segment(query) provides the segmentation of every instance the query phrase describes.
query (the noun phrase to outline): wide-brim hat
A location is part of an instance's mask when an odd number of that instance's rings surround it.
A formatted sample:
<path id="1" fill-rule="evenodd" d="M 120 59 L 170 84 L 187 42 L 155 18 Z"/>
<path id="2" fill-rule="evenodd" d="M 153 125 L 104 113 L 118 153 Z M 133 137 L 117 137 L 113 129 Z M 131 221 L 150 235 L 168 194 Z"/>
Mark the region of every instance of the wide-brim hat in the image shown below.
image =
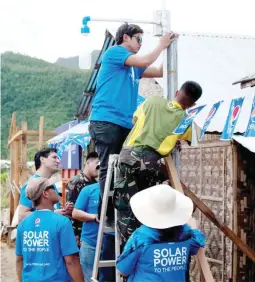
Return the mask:
<path id="1" fill-rule="evenodd" d="M 186 224 L 191 217 L 193 209 L 193 203 L 190 198 L 187 197 L 183 194 L 169 186 L 164 184 L 160 184 L 146 189 L 135 194 L 130 200 L 130 204 L 133 212 L 137 219 L 143 224 L 149 227 L 159 229 L 164 229 L 185 224 Z"/>

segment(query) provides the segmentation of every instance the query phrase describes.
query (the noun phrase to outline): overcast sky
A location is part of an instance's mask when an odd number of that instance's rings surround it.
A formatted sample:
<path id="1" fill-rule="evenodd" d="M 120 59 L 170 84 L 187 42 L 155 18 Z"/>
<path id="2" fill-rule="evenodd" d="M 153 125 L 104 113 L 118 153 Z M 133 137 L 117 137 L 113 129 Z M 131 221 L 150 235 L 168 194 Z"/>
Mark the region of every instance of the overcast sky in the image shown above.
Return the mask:
<path id="1" fill-rule="evenodd" d="M 2 0 L 0 11 L 0 30 L 1 34 L 0 45 L 0 52 L 9 51 L 9 50 L 43 59 L 54 63 L 58 57 L 66 57 L 85 54 L 92 51 L 93 49 L 101 47 L 104 39 L 104 31 L 106 27 L 110 28 L 117 27 L 121 23 L 108 23 L 92 22 L 89 24 L 91 29 L 91 34 L 86 37 L 81 35 L 80 30 L 83 16 L 111 18 L 124 18 L 144 20 L 148 20 L 152 19 L 154 10 L 161 9 L 161 0 L 101 0 L 75 0 L 71 1 L 63 0 Z M 209 0 L 166 0 L 166 8 L 171 11 L 171 26 L 172 30 L 190 32 L 234 34 L 255 36 L 255 18 L 254 14 L 255 6 L 255 0 Z M 148 25 L 142 27 L 152 32 L 152 27 Z"/>

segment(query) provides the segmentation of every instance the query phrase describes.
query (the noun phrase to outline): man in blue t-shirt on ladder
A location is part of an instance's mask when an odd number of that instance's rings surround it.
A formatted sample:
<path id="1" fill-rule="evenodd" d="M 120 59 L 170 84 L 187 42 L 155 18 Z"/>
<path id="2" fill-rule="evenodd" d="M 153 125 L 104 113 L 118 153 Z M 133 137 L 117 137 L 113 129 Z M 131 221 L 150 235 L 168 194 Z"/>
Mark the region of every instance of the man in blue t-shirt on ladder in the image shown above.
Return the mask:
<path id="1" fill-rule="evenodd" d="M 142 40 L 143 30 L 137 25 L 125 23 L 118 28 L 115 39 L 116 45 L 108 49 L 103 57 L 100 70 L 98 75 L 96 89 L 92 106 L 92 110 L 90 118 L 90 135 L 95 142 L 96 150 L 99 155 L 100 163 L 100 173 L 99 177 L 100 189 L 100 195 L 103 196 L 108 164 L 109 154 L 119 154 L 123 144 L 132 127 L 132 117 L 137 107 L 137 103 L 139 80 L 143 78 L 163 77 L 163 68 L 162 64 L 159 68 L 150 66 L 159 56 L 163 50 L 169 46 L 174 39 L 174 33 L 166 33 L 160 40 L 156 48 L 146 55 L 137 55 L 142 45 Z M 107 221 L 110 225 L 113 220 L 113 213 L 107 212 Z"/>
<path id="2" fill-rule="evenodd" d="M 59 200 L 59 195 L 55 192 L 55 188 L 47 178 L 39 177 L 30 181 L 26 188 L 26 196 L 32 201 L 35 211 L 31 213 L 22 220 L 17 229 L 16 248 L 16 265 L 18 281 L 56 282 L 65 281 L 83 282 L 84 280 L 77 253 L 79 252 L 71 222 L 67 217 L 54 212 L 54 206 Z"/>
<path id="3" fill-rule="evenodd" d="M 101 203 L 103 195 L 106 178 L 109 156 L 111 154 L 119 154 L 123 144 L 132 127 L 132 117 L 137 107 L 137 103 L 139 80 L 143 78 L 163 77 L 163 64 L 159 68 L 150 66 L 150 65 L 155 62 L 163 50 L 169 46 L 174 39 L 174 33 L 166 33 L 160 40 L 156 48 L 145 55 L 137 55 L 142 45 L 142 40 L 143 30 L 137 25 L 125 23 L 118 28 L 115 39 L 116 45 L 108 49 L 104 55 L 102 61 L 101 66 L 97 80 L 97 84 L 91 112 L 89 129 L 91 137 L 95 142 L 96 150 L 99 156 L 100 162 L 100 172 L 99 176 Z M 108 204 L 106 223 L 110 226 L 113 226 L 114 210 L 110 200 Z M 103 240 L 109 244 L 113 244 L 114 238 L 110 238 L 108 233 Z M 102 259 L 104 259 L 104 251 L 105 247 L 110 247 L 103 244 Z M 100 203 L 99 205 L 99 218 L 100 216 Z"/>

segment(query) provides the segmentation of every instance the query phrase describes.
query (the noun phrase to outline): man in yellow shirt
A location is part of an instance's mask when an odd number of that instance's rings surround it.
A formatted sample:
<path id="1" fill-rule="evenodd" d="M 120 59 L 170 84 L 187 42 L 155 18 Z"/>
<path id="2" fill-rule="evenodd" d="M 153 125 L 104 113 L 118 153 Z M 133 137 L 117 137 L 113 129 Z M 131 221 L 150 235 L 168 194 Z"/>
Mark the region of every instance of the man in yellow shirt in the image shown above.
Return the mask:
<path id="1" fill-rule="evenodd" d="M 179 135 L 173 134 L 174 129 L 176 128 L 184 117 L 188 108 L 192 107 L 202 94 L 202 88 L 198 83 L 191 81 L 187 81 L 181 86 L 180 90 L 176 92 L 174 101 L 170 101 L 164 98 L 154 96 L 149 98 L 142 104 L 138 108 L 133 117 L 133 122 L 134 126 L 128 136 L 120 153 L 119 160 L 119 174 L 115 183 L 115 190 L 114 203 L 116 208 L 121 211 L 120 215 L 121 217 L 118 221 L 118 225 L 120 229 L 123 241 L 126 241 L 139 224 L 132 214 L 129 204 L 129 199 L 137 192 L 152 186 L 159 182 L 160 166 L 159 160 L 163 157 L 169 155 L 179 140 L 184 140 L 191 141 L 192 135 L 190 126 L 183 135 Z"/>

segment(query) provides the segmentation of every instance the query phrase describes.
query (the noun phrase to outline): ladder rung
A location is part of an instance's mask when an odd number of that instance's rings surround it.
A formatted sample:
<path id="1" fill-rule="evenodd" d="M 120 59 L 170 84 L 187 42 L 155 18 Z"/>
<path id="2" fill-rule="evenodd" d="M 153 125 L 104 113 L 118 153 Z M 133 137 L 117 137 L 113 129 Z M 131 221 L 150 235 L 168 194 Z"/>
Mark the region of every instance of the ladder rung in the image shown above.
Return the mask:
<path id="1" fill-rule="evenodd" d="M 104 229 L 104 233 L 115 232 L 115 228 L 111 227 L 106 226 L 108 227 L 106 227 L 105 225 Z"/>
<path id="2" fill-rule="evenodd" d="M 99 261 L 99 267 L 112 267 L 116 265 L 116 264 L 115 260 L 105 260 L 103 261 Z"/>

